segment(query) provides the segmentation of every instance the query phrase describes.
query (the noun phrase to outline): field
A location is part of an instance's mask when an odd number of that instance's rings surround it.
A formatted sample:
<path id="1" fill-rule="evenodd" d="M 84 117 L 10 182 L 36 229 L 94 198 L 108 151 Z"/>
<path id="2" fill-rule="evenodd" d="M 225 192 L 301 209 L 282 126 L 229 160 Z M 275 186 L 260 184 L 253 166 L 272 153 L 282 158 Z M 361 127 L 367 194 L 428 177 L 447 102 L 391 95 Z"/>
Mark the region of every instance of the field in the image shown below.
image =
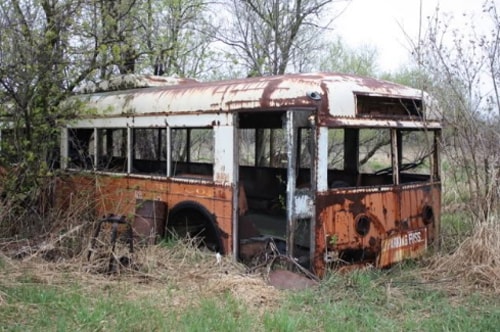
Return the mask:
<path id="1" fill-rule="evenodd" d="M 219 264 L 214 254 L 199 250 L 190 242 L 176 241 L 138 249 L 132 256 L 132 264 L 111 274 L 102 273 L 102 267 L 110 261 L 97 259 L 88 261 L 85 253 L 71 258 L 63 257 L 42 249 L 24 253 L 22 259 L 6 255 L 13 242 L 4 242 L 0 256 L 0 329 L 7 331 L 313 331 L 495 331 L 500 325 L 500 276 L 499 259 L 500 233 L 497 225 L 484 225 L 470 230 L 473 236 L 456 242 L 455 249 L 450 252 L 438 251 L 419 261 L 398 265 L 386 270 L 367 269 L 344 274 L 332 272 L 316 287 L 299 291 L 279 290 L 266 283 L 266 270 L 248 274 L 245 267 L 224 256 Z M 448 225 L 442 235 L 451 239 L 458 226 L 445 218 Z"/>

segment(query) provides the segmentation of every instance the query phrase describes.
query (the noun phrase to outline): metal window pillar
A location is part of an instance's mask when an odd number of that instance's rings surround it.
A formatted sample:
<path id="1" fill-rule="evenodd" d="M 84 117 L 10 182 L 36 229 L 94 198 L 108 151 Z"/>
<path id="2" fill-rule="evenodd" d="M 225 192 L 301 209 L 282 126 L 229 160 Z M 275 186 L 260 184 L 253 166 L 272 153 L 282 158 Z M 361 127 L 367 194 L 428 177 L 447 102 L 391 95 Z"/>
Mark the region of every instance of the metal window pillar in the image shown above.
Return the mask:
<path id="1" fill-rule="evenodd" d="M 296 149 L 297 141 L 297 129 L 295 125 L 295 111 L 287 111 L 286 116 L 286 131 L 287 157 L 288 161 L 287 168 L 287 189 L 286 206 L 287 224 L 286 241 L 287 245 L 286 249 L 288 257 L 293 257 L 295 233 L 296 225 L 297 221 L 294 212 L 294 201 L 296 186 L 296 165 L 297 147 Z"/>

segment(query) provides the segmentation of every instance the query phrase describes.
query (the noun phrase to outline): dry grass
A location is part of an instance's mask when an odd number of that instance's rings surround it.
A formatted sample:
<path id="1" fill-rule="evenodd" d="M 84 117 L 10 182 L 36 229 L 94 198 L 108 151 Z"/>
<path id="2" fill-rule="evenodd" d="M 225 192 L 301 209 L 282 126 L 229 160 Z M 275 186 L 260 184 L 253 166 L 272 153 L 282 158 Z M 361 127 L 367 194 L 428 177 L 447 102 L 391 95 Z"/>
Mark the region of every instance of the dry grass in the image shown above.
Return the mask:
<path id="1" fill-rule="evenodd" d="M 500 222 L 491 222 L 487 223 L 478 224 L 475 228 L 472 235 L 463 241 L 453 253 L 448 255 L 437 255 L 431 259 L 429 266 L 423 272 L 423 276 L 429 279 L 434 279 L 438 276 L 443 277 L 452 277 L 456 282 L 454 286 L 466 289 L 484 289 L 489 292 L 500 293 Z"/>
<path id="2" fill-rule="evenodd" d="M 66 223 L 53 228 L 59 230 L 43 237 L 43 242 L 8 240 L 0 241 L 0 260 L 6 268 L 0 270 L 0 277 L 5 285 L 25 282 L 26 276 L 34 283 L 57 285 L 77 284 L 90 295 L 100 292 L 120 292 L 128 299 L 150 299 L 161 304 L 173 305 L 180 310 L 200 303 L 204 299 L 230 295 L 261 314 L 275 309 L 283 298 L 284 293 L 267 284 L 265 274 L 248 274 L 246 266 L 235 262 L 230 256 L 225 256 L 218 263 L 214 253 L 200 250 L 196 239 L 188 239 L 160 245 L 136 247 L 133 253 L 129 253 L 126 243 L 119 243 L 112 253 L 109 244 L 101 239 L 98 252 L 88 260 L 87 256 L 93 224 L 76 224 L 77 218 L 64 218 Z M 452 254 L 437 254 L 430 258 L 426 267 L 414 271 L 419 277 L 442 290 L 449 289 L 451 293 L 480 290 L 500 295 L 500 222 L 477 225 L 472 236 L 463 241 Z M 389 287 L 386 294 L 398 298 L 398 288 Z M 124 266 L 116 263 L 122 257 L 128 257 L 128 263 Z M 110 257 L 113 257 L 114 269 L 110 274 Z M 0 291 L 0 305 L 5 301 Z M 67 223 L 72 219 L 74 224 Z"/>
<path id="3" fill-rule="evenodd" d="M 101 247 L 98 252 L 87 259 L 87 249 L 74 257 L 63 257 L 50 261 L 46 261 L 46 253 L 40 249 L 35 249 L 28 255 L 21 259 L 12 259 L 13 253 L 0 257 L 7 269 L 0 269 L 0 277 L 4 280 L 3 284 L 17 283 L 29 276 L 31 282 L 54 285 L 64 285 L 77 283 L 82 289 L 90 294 L 98 292 L 120 292 L 128 299 L 151 299 L 180 309 L 197 304 L 204 299 L 230 294 L 239 301 L 261 313 L 277 305 L 283 293 L 267 284 L 263 276 L 259 274 L 247 274 L 246 267 L 233 261 L 231 256 L 223 256 L 218 263 L 214 253 L 198 249 L 196 241 L 187 239 L 166 245 L 147 246 L 135 248 L 134 253 L 129 253 L 128 248 L 125 244 L 118 244 L 114 253 Z M 113 260 L 114 271 L 109 273 L 110 257 L 119 260 L 120 257 L 127 257 L 130 261 L 124 266 Z M 45 246 L 49 248 L 56 248 L 55 243 L 63 243 L 56 238 L 54 242 Z M 58 248 L 57 252 L 66 252 L 65 248 Z M 75 229 L 72 234 L 78 233 Z M 2 298 L 0 293 L 0 303 Z"/>

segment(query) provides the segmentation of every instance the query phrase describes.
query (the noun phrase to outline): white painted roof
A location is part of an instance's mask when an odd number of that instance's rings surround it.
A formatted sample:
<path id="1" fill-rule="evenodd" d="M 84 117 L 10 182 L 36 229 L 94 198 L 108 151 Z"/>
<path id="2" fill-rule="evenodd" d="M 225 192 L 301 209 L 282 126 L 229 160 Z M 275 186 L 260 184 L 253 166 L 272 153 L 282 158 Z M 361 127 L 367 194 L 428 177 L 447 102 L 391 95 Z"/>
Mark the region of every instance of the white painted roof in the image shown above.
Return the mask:
<path id="1" fill-rule="evenodd" d="M 356 117 L 356 94 L 390 97 L 407 99 L 426 100 L 426 95 L 420 90 L 381 80 L 353 75 L 329 73 L 310 73 L 306 74 L 294 74 L 202 83 L 193 80 L 181 79 L 170 80 L 166 78 L 150 76 L 146 79 L 152 82 L 164 82 L 158 86 L 81 95 L 87 102 L 89 107 L 103 113 L 107 116 L 126 115 L 162 115 L 195 112 L 205 113 L 216 112 L 231 112 L 240 110 L 263 109 L 285 109 L 291 107 L 317 107 L 321 110 L 329 113 L 333 116 L 348 117 Z M 321 96 L 320 101 L 310 97 L 311 93 Z"/>

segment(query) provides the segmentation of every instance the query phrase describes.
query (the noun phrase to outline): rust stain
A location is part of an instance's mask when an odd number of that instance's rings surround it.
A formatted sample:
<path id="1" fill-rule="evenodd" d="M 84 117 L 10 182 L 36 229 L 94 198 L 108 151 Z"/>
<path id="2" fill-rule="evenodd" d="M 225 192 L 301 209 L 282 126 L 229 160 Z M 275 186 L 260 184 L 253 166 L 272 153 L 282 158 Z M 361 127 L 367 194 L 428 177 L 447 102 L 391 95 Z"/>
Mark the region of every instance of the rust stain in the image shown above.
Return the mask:
<path id="1" fill-rule="evenodd" d="M 214 216 L 220 231 L 224 247 L 222 252 L 232 252 L 232 218 L 233 204 L 232 200 L 233 190 L 231 186 L 221 186 L 208 181 L 204 181 L 188 179 L 170 178 L 157 179 L 136 177 L 132 176 L 112 177 L 105 175 L 96 175 L 92 177 L 76 174 L 62 181 L 58 185 L 59 198 L 57 203 L 62 207 L 68 207 L 72 200 L 67 198 L 73 196 L 74 188 L 79 188 L 79 194 L 83 195 L 86 191 L 97 202 L 96 211 L 96 216 L 103 216 L 109 214 L 115 214 L 133 216 L 137 214 L 137 200 L 144 200 L 161 201 L 170 209 L 179 203 L 187 200 L 195 202 L 206 208 Z M 147 220 L 148 226 L 141 222 L 139 226 L 152 227 L 151 222 Z M 155 228 L 155 232 L 163 234 L 160 228 Z"/>
<path id="2" fill-rule="evenodd" d="M 315 74 L 291 74 L 279 76 L 248 78 L 243 79 L 213 82 L 199 82 L 187 79 L 178 79 L 177 84 L 166 84 L 162 86 L 159 82 L 155 87 L 119 91 L 105 92 L 91 95 L 90 106 L 100 107 L 96 102 L 108 105 L 116 105 L 117 112 L 124 113 L 120 110 L 127 109 L 137 116 L 144 115 L 163 115 L 172 114 L 216 112 L 228 112 L 240 110 L 245 108 L 282 109 L 292 106 L 319 107 L 323 114 L 328 114 L 329 102 L 328 95 L 332 93 L 331 89 L 351 89 L 351 93 L 367 94 L 371 91 L 377 95 L 398 96 L 409 98 L 418 98 L 417 90 L 393 83 L 381 80 L 353 75 L 328 73 L 317 73 Z M 313 100 L 305 95 L 312 91 L 322 91 L 322 101 Z M 148 107 L 141 107 L 142 103 L 149 103 Z M 147 78 L 154 83 L 157 78 Z"/>
<path id="3" fill-rule="evenodd" d="M 434 241 L 437 235 L 438 227 L 435 222 L 439 218 L 440 204 L 440 185 L 419 184 L 415 185 L 398 186 L 383 192 L 377 191 L 372 188 L 367 189 L 359 188 L 348 190 L 331 191 L 317 197 L 317 216 L 315 240 L 314 270 L 320 275 L 324 272 L 328 263 L 325 260 L 325 253 L 332 252 L 339 254 L 341 259 L 345 259 L 341 255 L 358 255 L 371 262 L 382 267 L 392 264 L 406 258 L 414 258 L 422 254 L 428 244 Z M 356 229 L 356 223 L 360 216 L 365 216 L 369 223 L 365 224 L 366 228 L 366 234 Z M 402 239 L 399 245 L 395 245 L 398 239 Z"/>

